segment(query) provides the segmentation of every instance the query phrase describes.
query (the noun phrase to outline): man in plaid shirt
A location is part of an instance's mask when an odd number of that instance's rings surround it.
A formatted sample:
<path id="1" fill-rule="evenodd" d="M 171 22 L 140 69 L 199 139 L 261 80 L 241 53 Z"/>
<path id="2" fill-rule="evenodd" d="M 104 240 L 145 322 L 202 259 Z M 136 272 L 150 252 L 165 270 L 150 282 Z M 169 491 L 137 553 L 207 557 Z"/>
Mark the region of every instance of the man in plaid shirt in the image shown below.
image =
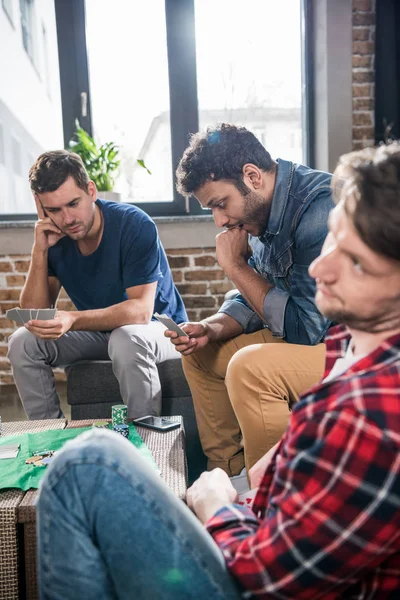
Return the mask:
<path id="1" fill-rule="evenodd" d="M 146 546 L 147 561 L 140 556 L 140 568 L 147 569 L 147 586 L 139 587 L 135 565 L 139 557 L 133 547 L 123 561 L 112 563 L 113 549 L 101 542 L 106 521 L 99 521 L 95 485 L 90 490 L 95 508 L 88 522 L 97 522 L 85 531 L 86 548 L 95 540 L 107 570 L 112 574 L 116 597 L 161 598 L 184 598 L 347 599 L 396 599 L 400 597 L 400 143 L 344 155 L 332 181 L 338 202 L 329 219 L 329 233 L 320 255 L 309 268 L 317 283 L 316 303 L 324 316 L 343 325 L 332 328 L 326 340 L 327 356 L 325 378 L 305 394 L 293 410 L 288 429 L 278 445 L 250 471 L 251 485 L 259 488 L 252 508 L 238 504 L 237 494 L 225 472 L 219 469 L 203 474 L 188 491 L 187 502 L 216 542 L 213 548 L 185 506 L 177 508 L 163 486 L 164 500 L 158 506 L 155 493 L 157 482 L 151 481 L 151 500 L 145 508 L 139 501 L 137 475 L 133 475 L 128 487 L 113 486 L 114 493 L 129 494 L 130 515 L 120 517 L 111 525 L 119 531 L 125 522 L 136 543 L 144 521 L 160 528 L 157 542 Z M 50 512 L 57 497 L 65 500 L 71 491 L 65 476 L 67 461 L 71 471 L 87 453 L 100 471 L 101 445 L 94 437 L 56 458 L 43 486 L 39 504 L 39 515 Z M 53 537 L 53 557 L 58 553 L 54 541 L 60 532 L 59 515 L 53 508 L 54 518 L 38 529 L 41 554 L 47 552 L 46 539 Z M 41 558 L 40 572 L 42 585 L 52 599 L 52 581 Z M 174 568 L 175 578 L 173 584 L 160 575 L 160 568 Z M 171 535 L 159 525 L 161 511 L 169 515 Z M 74 536 L 81 533 L 83 518 L 75 507 L 76 527 L 71 529 Z M 72 555 L 67 560 L 79 572 L 81 561 Z M 109 459 L 123 460 L 120 448 Z M 122 594 L 128 580 L 132 596 Z M 139 459 L 132 457 L 132 471 L 139 466 Z M 65 590 L 71 589 L 71 578 L 65 577 Z M 57 586 L 63 576 L 61 567 L 57 572 Z M 122 543 L 123 536 L 114 535 L 116 545 Z M 217 547 L 222 551 L 225 563 L 218 558 Z M 82 477 L 80 484 L 87 489 L 88 482 Z M 74 496 L 79 488 L 78 483 L 71 489 Z M 84 491 L 79 504 L 85 502 Z"/>

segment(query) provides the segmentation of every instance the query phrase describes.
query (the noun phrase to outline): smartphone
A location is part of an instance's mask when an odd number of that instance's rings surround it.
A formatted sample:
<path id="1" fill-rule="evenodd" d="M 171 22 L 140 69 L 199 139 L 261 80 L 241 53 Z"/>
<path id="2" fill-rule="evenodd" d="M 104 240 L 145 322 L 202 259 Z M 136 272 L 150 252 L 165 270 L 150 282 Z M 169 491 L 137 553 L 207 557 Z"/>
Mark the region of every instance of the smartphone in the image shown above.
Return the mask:
<path id="1" fill-rule="evenodd" d="M 163 432 L 172 430 L 176 429 L 180 427 L 180 423 L 173 420 L 169 417 L 145 416 L 131 421 L 136 425 L 146 427 L 154 430 Z"/>

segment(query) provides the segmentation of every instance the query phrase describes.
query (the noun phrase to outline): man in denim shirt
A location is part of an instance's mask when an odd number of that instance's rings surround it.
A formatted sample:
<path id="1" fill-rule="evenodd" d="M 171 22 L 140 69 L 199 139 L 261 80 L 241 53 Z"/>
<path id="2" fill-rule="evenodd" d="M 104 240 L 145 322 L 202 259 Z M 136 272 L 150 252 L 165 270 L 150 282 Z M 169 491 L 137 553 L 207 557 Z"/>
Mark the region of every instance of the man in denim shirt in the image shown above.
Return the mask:
<path id="1" fill-rule="evenodd" d="M 183 356 L 184 369 L 192 392 L 201 441 L 210 468 L 220 467 L 232 476 L 239 474 L 244 466 L 243 445 L 248 469 L 277 442 L 287 425 L 290 407 L 302 393 L 319 379 L 323 371 L 325 352 L 323 340 L 330 323 L 315 307 L 315 283 L 308 274 L 308 267 L 319 254 L 327 232 L 327 217 L 333 206 L 330 187 L 331 175 L 280 159 L 275 162 L 254 135 L 243 127 L 223 124 L 193 136 L 177 168 L 178 191 L 185 195 L 194 194 L 203 208 L 211 209 L 217 226 L 226 229 L 216 237 L 217 260 L 240 293 L 224 302 L 218 313 L 199 323 L 188 323 L 182 326 L 188 337 L 179 337 L 170 331 L 166 333 Z"/>

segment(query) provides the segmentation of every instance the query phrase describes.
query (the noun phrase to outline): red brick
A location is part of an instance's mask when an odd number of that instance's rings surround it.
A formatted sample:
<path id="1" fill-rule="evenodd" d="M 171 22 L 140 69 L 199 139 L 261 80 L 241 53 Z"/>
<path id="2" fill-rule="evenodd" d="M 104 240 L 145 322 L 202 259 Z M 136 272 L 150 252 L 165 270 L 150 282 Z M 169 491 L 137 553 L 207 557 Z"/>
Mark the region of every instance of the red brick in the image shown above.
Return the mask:
<path id="1" fill-rule="evenodd" d="M 215 265 L 217 261 L 215 256 L 207 255 L 202 255 L 204 256 L 196 257 L 195 260 L 195 265 L 198 266 L 211 267 Z"/>
<path id="2" fill-rule="evenodd" d="M 189 258 L 185 256 L 167 256 L 169 264 L 171 269 L 178 268 L 188 267 L 190 263 L 189 262 Z"/>
<path id="3" fill-rule="evenodd" d="M 0 272 L 4 273 L 7 272 L 12 272 L 13 268 L 12 269 L 12 264 L 8 261 L 1 261 L 0 264 Z"/>
<path id="4" fill-rule="evenodd" d="M 200 320 L 199 319 L 198 311 L 194 310 L 187 310 L 188 318 L 189 322 L 190 321 L 196 322 Z"/>
<path id="5" fill-rule="evenodd" d="M 352 87 L 352 91 L 353 97 L 362 97 L 371 98 L 372 96 L 372 86 L 367 84 L 353 84 Z"/>
<path id="6" fill-rule="evenodd" d="M 353 11 L 371 11 L 372 9 L 372 0 L 353 0 L 352 3 L 352 7 Z"/>
<path id="7" fill-rule="evenodd" d="M 354 128 L 353 126 L 352 134 L 353 136 L 353 140 L 366 140 L 373 139 L 374 137 L 374 128 L 372 127 L 362 127 Z"/>
<path id="8" fill-rule="evenodd" d="M 370 39 L 370 32 L 371 32 L 370 28 L 366 27 L 358 27 L 352 29 L 352 37 L 353 41 L 366 41 Z"/>
<path id="9" fill-rule="evenodd" d="M 369 55 L 374 54 L 375 50 L 375 43 L 371 41 L 354 41 L 352 45 L 352 50 L 353 54 Z"/>
<path id="10" fill-rule="evenodd" d="M 371 113 L 365 112 L 353 112 L 353 125 L 356 126 L 372 126 L 373 124 L 372 117 Z"/>
<path id="11" fill-rule="evenodd" d="M 0 289 L 0 300 L 14 300 L 19 301 L 20 291 L 19 289 L 12 288 L 10 289 Z"/>
<path id="12" fill-rule="evenodd" d="M 65 299 L 61 299 L 57 301 L 57 309 L 63 311 L 75 311 L 76 309 L 74 305 L 71 300 Z"/>
<path id="13" fill-rule="evenodd" d="M 16 307 L 16 303 L 15 301 L 13 302 L 0 302 L 0 313 L 3 314 L 4 314 L 9 310 Z"/>
<path id="14" fill-rule="evenodd" d="M 353 150 L 358 150 L 368 147 L 374 146 L 374 141 L 372 138 L 371 140 L 353 141 Z"/>
<path id="15" fill-rule="evenodd" d="M 173 271 L 172 274 L 174 283 L 177 283 L 183 281 L 183 275 L 182 271 Z"/>
<path id="16" fill-rule="evenodd" d="M 374 109 L 374 102 L 372 98 L 356 98 L 354 99 L 353 100 L 353 111 L 354 111 L 361 110 L 359 111 L 368 110 L 373 111 Z"/>
<path id="17" fill-rule="evenodd" d="M 16 286 L 22 287 L 24 285 L 25 281 L 25 277 L 22 275 L 7 275 L 6 277 L 6 281 L 7 285 L 11 287 Z"/>
<path id="18" fill-rule="evenodd" d="M 224 271 L 217 269 L 213 270 L 197 270 L 189 271 L 185 272 L 185 281 L 209 281 L 222 280 L 226 277 Z"/>
<path id="19" fill-rule="evenodd" d="M 0 318 L 0 330 L 7 329 L 14 329 L 15 325 L 14 321 L 4 318 Z"/>
<path id="20" fill-rule="evenodd" d="M 370 12 L 354 12 L 353 15 L 352 22 L 353 26 L 364 26 L 375 25 L 376 21 L 376 18 L 374 13 Z"/>
<path id="21" fill-rule="evenodd" d="M 28 260 L 16 260 L 14 263 L 16 270 L 16 271 L 26 273 L 28 272 L 30 264 L 30 261 Z"/>
<path id="22" fill-rule="evenodd" d="M 212 310 L 204 309 L 206 310 L 201 310 L 199 315 L 200 319 L 201 320 L 213 315 L 217 312 L 217 308 L 216 310 Z"/>
<path id="23" fill-rule="evenodd" d="M 353 82 L 356 83 L 369 83 L 374 81 L 374 73 L 371 71 L 353 71 Z"/>
<path id="24" fill-rule="evenodd" d="M 191 294 L 193 295 L 197 294 L 201 295 L 202 294 L 206 294 L 207 288 L 207 284 L 205 283 L 193 283 L 191 284 L 178 284 L 177 287 L 181 295 Z"/>
<path id="25" fill-rule="evenodd" d="M 371 69 L 372 67 L 373 56 L 371 55 L 353 55 L 352 58 L 352 67 L 355 68 L 362 68 Z"/>
<path id="26" fill-rule="evenodd" d="M 9 370 L 10 368 L 10 363 L 8 359 L 7 358 L 3 360 L 0 360 L 0 371 Z"/>
<path id="27" fill-rule="evenodd" d="M 216 307 L 216 302 L 215 297 L 211 296 L 186 296 L 184 299 L 184 303 L 187 308 L 205 308 Z"/>
<path id="28" fill-rule="evenodd" d="M 167 257 L 168 256 L 173 256 L 171 255 L 183 256 L 203 253 L 203 249 L 201 248 L 192 248 L 190 249 L 170 249 L 166 250 Z"/>
<path id="29" fill-rule="evenodd" d="M 226 293 L 235 287 L 229 280 L 227 280 L 222 282 L 212 283 L 210 285 L 210 290 L 211 294 L 224 294 Z"/>
<path id="30" fill-rule="evenodd" d="M 4 385 L 11 385 L 15 383 L 12 375 L 8 375 L 0 375 L 0 383 Z"/>

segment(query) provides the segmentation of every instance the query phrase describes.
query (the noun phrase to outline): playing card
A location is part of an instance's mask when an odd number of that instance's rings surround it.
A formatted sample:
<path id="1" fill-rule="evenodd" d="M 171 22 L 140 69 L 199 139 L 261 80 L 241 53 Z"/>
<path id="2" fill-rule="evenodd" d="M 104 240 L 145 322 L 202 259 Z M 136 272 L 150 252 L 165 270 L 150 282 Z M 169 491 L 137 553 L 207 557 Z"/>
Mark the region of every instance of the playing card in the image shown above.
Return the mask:
<path id="1" fill-rule="evenodd" d="M 21 320 L 24 324 L 31 320 L 31 318 L 30 309 L 23 309 L 17 308 L 17 311 L 19 316 Z"/>
<path id="2" fill-rule="evenodd" d="M 14 458 L 18 456 L 20 444 L 11 444 L 9 445 L 5 445 L 0 447 L 0 459 L 5 459 Z"/>
<path id="3" fill-rule="evenodd" d="M 54 319 L 56 313 L 56 309 L 52 309 L 39 309 L 37 317 L 38 320 L 50 320 Z"/>
<path id="4" fill-rule="evenodd" d="M 36 320 L 37 318 L 37 314 L 38 316 L 39 309 L 30 309 L 31 316 L 31 320 Z"/>
<path id="5" fill-rule="evenodd" d="M 187 335 L 171 318 L 164 314 L 160 315 L 158 313 L 154 313 L 154 317 L 160 322 L 168 329 L 177 333 L 181 336 L 187 336 Z"/>
<path id="6" fill-rule="evenodd" d="M 254 500 L 255 497 L 258 491 L 258 487 L 257 489 L 249 490 L 239 495 L 237 503 L 241 505 L 252 507 Z"/>
<path id="7" fill-rule="evenodd" d="M 23 324 L 23 322 L 21 318 L 19 317 L 17 308 L 12 308 L 14 309 L 11 309 L 6 312 L 6 316 L 7 318 L 15 321 L 20 324 Z"/>

